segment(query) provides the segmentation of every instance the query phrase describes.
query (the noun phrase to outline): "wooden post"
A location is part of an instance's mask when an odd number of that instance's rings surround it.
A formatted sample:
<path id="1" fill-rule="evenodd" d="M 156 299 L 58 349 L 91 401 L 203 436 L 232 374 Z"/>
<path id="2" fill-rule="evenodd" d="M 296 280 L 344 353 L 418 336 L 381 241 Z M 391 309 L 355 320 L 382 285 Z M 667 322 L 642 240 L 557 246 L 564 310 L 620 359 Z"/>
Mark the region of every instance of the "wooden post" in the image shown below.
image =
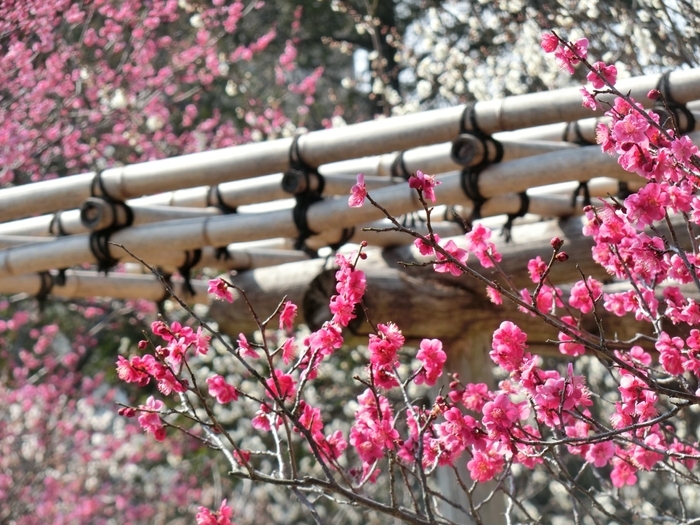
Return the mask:
<path id="1" fill-rule="evenodd" d="M 491 339 L 493 331 L 498 325 L 494 317 L 491 322 L 465 323 L 463 336 L 449 341 L 443 341 L 443 348 L 447 355 L 447 360 L 441 380 L 433 390 L 433 398 L 437 395 L 441 386 L 443 394 L 448 391 L 449 377 L 446 373 L 458 373 L 463 384 L 486 383 L 490 390 L 496 387 L 492 371 L 493 363 L 487 354 L 491 348 Z M 450 500 L 469 509 L 469 501 L 451 469 L 443 468 L 438 470 L 437 479 L 440 493 Z M 505 525 L 505 503 L 503 495 L 498 492 L 478 513 L 483 525 Z M 475 523 L 469 516 L 443 502 L 441 509 L 444 516 L 456 523 L 471 524 Z M 472 483 L 467 465 L 470 458 L 466 451 L 458 461 L 456 466 L 460 477 L 468 488 Z M 472 496 L 475 505 L 481 502 L 496 486 L 496 481 L 491 481 L 477 486 Z"/>

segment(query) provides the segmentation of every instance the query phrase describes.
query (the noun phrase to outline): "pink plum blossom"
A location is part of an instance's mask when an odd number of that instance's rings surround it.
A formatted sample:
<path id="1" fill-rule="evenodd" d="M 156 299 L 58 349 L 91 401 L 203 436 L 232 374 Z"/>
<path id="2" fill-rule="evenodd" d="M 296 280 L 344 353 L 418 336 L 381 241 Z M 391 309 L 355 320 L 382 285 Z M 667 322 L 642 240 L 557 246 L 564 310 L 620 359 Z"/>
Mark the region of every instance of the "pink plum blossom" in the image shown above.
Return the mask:
<path id="1" fill-rule="evenodd" d="M 349 206 L 357 208 L 358 207 L 362 207 L 367 195 L 367 191 L 364 179 L 364 174 L 361 173 L 357 175 L 357 183 L 351 187 L 351 195 L 349 199 Z"/>
<path id="2" fill-rule="evenodd" d="M 426 200 L 429 200 L 434 203 L 436 199 L 434 192 L 434 187 L 439 184 L 441 184 L 441 181 L 436 181 L 434 176 L 424 174 L 421 170 L 417 170 L 416 173 L 409 178 L 409 187 L 416 189 L 422 192 Z"/>
<path id="3" fill-rule="evenodd" d="M 473 455 L 472 459 L 467 463 L 471 478 L 480 483 L 484 483 L 491 480 L 503 467 L 505 462 L 503 457 L 493 452 L 486 452 L 476 451 Z"/>
<path id="4" fill-rule="evenodd" d="M 593 464 L 598 468 L 605 466 L 615 453 L 615 444 L 611 441 L 601 441 L 603 442 L 596 443 L 589 447 L 585 457 L 586 461 Z"/>
<path id="5" fill-rule="evenodd" d="M 209 386 L 209 394 L 217 399 L 218 402 L 222 404 L 226 404 L 232 401 L 237 401 L 238 397 L 237 389 L 231 385 L 227 384 L 225 380 L 222 376 L 218 374 L 208 378 L 206 381 Z"/>
<path id="6" fill-rule="evenodd" d="M 552 53 L 556 50 L 559 45 L 559 41 L 557 37 L 553 34 L 549 33 L 543 33 L 541 36 L 541 46 L 546 53 Z"/>
<path id="7" fill-rule="evenodd" d="M 505 370 L 509 372 L 517 371 L 523 363 L 524 355 L 524 351 L 527 346 L 526 342 L 527 336 L 520 328 L 510 321 L 503 321 L 498 329 L 493 333 L 492 348 L 490 355 L 493 361 Z"/>
<path id="8" fill-rule="evenodd" d="M 199 511 L 195 518 L 197 525 L 233 525 L 230 519 L 233 514 L 232 508 L 227 505 L 227 501 L 225 498 L 221 504 L 219 510 L 215 512 L 210 511 L 208 508 L 200 506 Z"/>
<path id="9" fill-rule="evenodd" d="M 280 313 L 279 326 L 280 330 L 286 329 L 292 331 L 293 327 L 294 320 L 297 314 L 297 306 L 290 301 L 286 301 L 283 306 L 282 310 Z"/>
<path id="10" fill-rule="evenodd" d="M 614 486 L 619 488 L 628 485 L 633 485 L 637 483 L 636 471 L 638 470 L 629 463 L 623 459 L 619 458 L 613 458 L 613 469 L 611 473 L 611 480 Z"/>
<path id="11" fill-rule="evenodd" d="M 437 339 L 427 340 L 429 339 L 423 339 L 416 357 L 422 364 L 422 371 L 418 374 L 414 380 L 416 384 L 422 384 L 424 381 L 427 386 L 433 386 L 437 380 L 442 374 L 442 369 L 447 357 L 445 353 L 442 349 L 442 343 Z"/>
<path id="12" fill-rule="evenodd" d="M 233 295 L 227 283 L 221 278 L 217 278 L 209 281 L 208 293 L 212 293 L 217 297 L 221 299 L 225 300 L 231 303 L 233 302 Z"/>
<path id="13" fill-rule="evenodd" d="M 153 434 L 157 441 L 162 441 L 165 439 L 166 433 L 159 414 L 164 408 L 164 403 L 160 400 L 156 400 L 153 396 L 149 396 L 145 405 L 140 405 L 139 408 L 142 411 L 138 418 L 138 420 L 142 428 L 146 431 Z"/>
<path id="14" fill-rule="evenodd" d="M 610 84 L 616 84 L 617 68 L 613 65 L 606 65 L 604 62 L 598 61 L 593 64 L 593 68 L 595 71 L 588 72 L 587 78 L 592 84 L 595 89 L 602 89 L 606 87 L 606 85 L 601 76 Z"/>
<path id="15" fill-rule="evenodd" d="M 468 252 L 458 247 L 453 240 L 449 240 L 441 247 L 464 265 L 466 265 L 468 257 Z M 434 265 L 435 271 L 439 273 L 445 273 L 449 272 L 453 275 L 458 276 L 463 273 L 456 263 L 450 262 L 439 262 Z M 443 261 L 447 260 L 446 256 L 439 252 L 435 252 L 436 261 Z"/>

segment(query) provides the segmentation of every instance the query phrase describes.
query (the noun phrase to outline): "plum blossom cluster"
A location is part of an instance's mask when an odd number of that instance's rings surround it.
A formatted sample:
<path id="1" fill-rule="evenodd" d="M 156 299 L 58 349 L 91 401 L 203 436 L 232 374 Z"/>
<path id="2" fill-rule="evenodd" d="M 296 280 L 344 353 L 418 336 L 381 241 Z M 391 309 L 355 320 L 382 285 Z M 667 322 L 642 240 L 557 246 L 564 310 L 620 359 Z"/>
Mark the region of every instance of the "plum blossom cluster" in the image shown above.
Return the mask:
<path id="1" fill-rule="evenodd" d="M 636 319 L 652 322 L 657 336 L 656 347 L 664 370 L 671 375 L 681 375 L 685 370 L 697 374 L 694 338 L 671 337 L 661 329 L 662 319 L 669 319 L 674 325 L 683 324 L 695 327 L 700 321 L 699 310 L 696 301 L 682 292 L 679 285 L 698 284 L 697 246 L 693 238 L 687 246 L 680 241 L 676 229 L 687 227 L 689 231 L 700 222 L 700 202 L 697 195 L 699 177 L 697 149 L 688 136 L 681 136 L 677 128 L 666 129 L 655 111 L 648 110 L 629 96 L 619 95 L 605 115 L 611 118 L 610 124 L 598 124 L 597 139 L 603 151 L 616 156 L 621 167 L 648 180 L 645 186 L 622 201 L 604 202 L 600 208 L 586 208 L 587 224 L 583 232 L 595 239 L 593 257 L 614 277 L 631 281 L 631 290 L 603 295 L 603 307 L 619 316 L 634 312 Z M 591 67 L 589 78 L 596 88 L 608 87 L 614 92 L 615 70 L 599 62 Z M 591 282 L 585 291 L 581 285 L 576 289 L 577 297 L 571 305 L 585 313 L 592 308 L 591 301 L 601 297 L 600 285 Z M 543 47 L 551 48 L 553 37 L 563 48 L 569 45 L 553 35 L 543 37 Z M 671 228 L 671 236 L 662 235 L 655 226 L 662 220 Z M 656 101 L 661 95 L 656 89 L 647 96 Z M 662 285 L 662 296 L 656 293 Z"/>
<path id="2" fill-rule="evenodd" d="M 78 332 L 65 349 L 64 327 L 57 324 L 47 324 L 40 329 L 30 327 L 26 310 L 12 311 L 7 300 L 0 303 L 0 313 L 6 321 L 0 328 L 0 359 L 3 364 L 0 374 L 0 401 L 3 407 L 0 418 L 0 522 L 27 525 L 46 523 L 72 523 L 83 525 L 113 521 L 123 523 L 146 524 L 161 519 L 168 521 L 194 518 L 196 506 L 207 494 L 209 485 L 183 468 L 175 469 L 166 460 L 181 457 L 191 449 L 178 435 L 164 442 L 143 447 L 147 438 L 136 421 L 117 417 L 113 409 L 114 403 L 122 394 L 107 382 L 103 374 L 87 374 L 79 369 L 87 356 L 97 348 L 98 339 Z M 149 495 L 149 490 L 161 494 L 157 502 Z M 126 470 L 133 475 L 124 476 Z"/>
<path id="3" fill-rule="evenodd" d="M 199 507 L 199 511 L 196 517 L 196 521 L 197 525 L 234 525 L 230 519 L 233 515 L 233 511 L 230 506 L 226 505 L 228 500 L 224 499 L 221 504 L 219 510 L 214 512 L 205 507 Z"/>
<path id="4" fill-rule="evenodd" d="M 503 321 L 492 335 L 490 358 L 506 377 L 495 387 L 463 382 L 454 374 L 444 393 L 427 402 L 412 395 L 418 388 L 437 385 L 448 357 L 438 339 L 423 339 L 413 354 L 399 326 L 391 322 L 374 323 L 365 315 L 370 329 L 364 373 L 354 378 L 362 385 L 350 430 L 334 430 L 315 401 L 312 388 L 322 366 L 344 345 L 344 331 L 364 326 L 366 274 L 357 267 L 366 254 L 336 255 L 336 292 L 329 300 L 330 320 L 299 341 L 292 333 L 297 306 L 285 299 L 259 326 L 259 336 L 254 341 L 243 334 L 225 348 L 257 384 L 247 391 L 233 378 L 211 373 L 205 380 L 209 396 L 202 393 L 191 370 L 198 356 L 206 355 L 210 341 L 202 329 L 158 322 L 151 329 L 164 343 L 142 343 L 141 351 L 151 347 L 152 353 L 118 360 L 119 377 L 145 387 L 153 379 L 164 396 L 177 396 L 184 408 L 150 397 L 143 406 L 122 409 L 125 416 L 137 416 L 141 427 L 160 441 L 178 416 L 200 425 L 204 442 L 225 454 L 234 473 L 256 481 L 283 482 L 296 489 L 315 483 L 327 493 L 365 504 L 363 486 L 389 480 L 392 505 L 371 504 L 372 508 L 414 522 L 434 523 L 432 493 L 425 480 L 439 469 L 466 467 L 475 483 L 497 480 L 501 488 L 513 467 L 553 469 L 575 490 L 583 473 L 591 470 L 606 490 L 636 484 L 642 473 L 664 469 L 691 480 L 700 452 L 698 442 L 669 423 L 671 418 L 699 401 L 700 330 L 681 337 L 662 330 L 662 321 L 694 326 L 700 318 L 696 303 L 679 286 L 700 282 L 696 266 L 697 247 L 687 248 L 659 233 L 654 224 L 664 219 L 670 226 L 674 214 L 692 221 L 696 212 L 696 149 L 674 130 L 664 129 L 657 117 L 623 94 L 609 110 L 610 126 L 597 131 L 603 150 L 618 155 L 622 166 L 645 177 L 650 182 L 636 194 L 604 202 L 600 208 L 588 208 L 586 233 L 595 239 L 594 257 L 615 277 L 631 283 L 630 291 L 607 293 L 601 281 L 583 275 L 566 294 L 549 279 L 552 266 L 568 260 L 560 239 L 553 239 L 550 261 L 535 257 L 526 265 L 534 288 L 519 290 L 488 279 L 467 264 L 470 253 L 485 268 L 507 279 L 499 264 L 502 259 L 488 229 L 478 223 L 465 236 L 463 249 L 455 241 L 413 232 L 416 246 L 438 273 L 469 274 L 488 283 L 489 297 L 497 304 L 507 297 L 526 313 L 543 319 L 557 329 L 559 352 L 572 357 L 592 353 L 603 358 L 617 385 L 615 395 L 605 399 L 592 395 L 587 380 L 569 363 L 565 370 L 548 369 L 540 357 L 531 353 L 527 333 L 513 321 Z M 598 320 L 599 309 L 650 321 L 657 358 L 651 355 L 648 341 L 637 344 L 612 340 L 587 332 L 585 319 Z M 570 44 L 553 35 L 543 38 L 543 48 L 554 53 L 561 67 L 570 71 L 580 63 L 590 68 L 594 89 L 613 88 L 617 71 L 602 63 L 588 64 L 586 39 Z M 211 409 L 215 405 L 247 405 L 252 426 L 271 447 L 267 450 L 244 450 Z M 429 217 L 438 181 L 419 171 L 408 182 L 418 194 Z M 409 491 L 422 491 L 410 512 L 393 502 L 393 487 L 400 475 Z M 230 523 L 231 512 L 225 501 L 217 513 L 201 508 L 198 523 Z M 372 199 L 360 174 L 348 202 L 355 208 Z M 210 293 L 230 302 L 234 285 L 221 279 L 210 282 Z M 319 478 L 300 478 L 300 450 L 313 459 Z M 580 466 L 579 474 L 572 477 L 562 460 L 574 458 Z M 584 104 L 597 103 L 597 91 L 584 96 Z M 671 278 L 680 285 L 665 286 L 659 298 L 656 289 Z M 268 455 L 277 460 L 272 475 Z M 298 489 L 296 496 L 313 506 Z"/>
<path id="5" fill-rule="evenodd" d="M 212 0 L 192 3 L 167 0 L 88 1 L 80 3 L 63 0 L 41 1 L 31 0 L 0 4 L 0 185 L 39 180 L 126 163 L 133 163 L 279 136 L 303 123 L 316 97 L 316 87 L 324 71 L 319 67 L 305 74 L 297 69 L 296 54 L 301 8 L 296 8 L 291 29 L 285 28 L 286 44 L 276 28 L 243 23 L 252 10 L 266 10 L 265 2 L 256 2 L 246 9 L 243 2 Z M 268 79 L 249 74 L 252 60 L 264 53 L 274 53 L 278 64 Z M 240 129 L 237 122 L 245 122 L 245 129 Z M 296 114 L 295 122 L 287 117 Z"/>
<path id="6" fill-rule="evenodd" d="M 448 398 L 438 398 L 431 410 L 409 405 L 406 414 L 407 439 L 387 420 L 393 413 L 379 408 L 386 399 L 366 392 L 356 418 L 357 426 L 351 444 L 361 444 L 364 477 L 378 460 L 381 444 L 391 452 L 397 447 L 399 459 L 430 471 L 438 466 L 455 466 L 465 450 L 472 479 L 486 482 L 504 471 L 505 466 L 519 463 L 530 469 L 546 460 L 543 447 L 564 442 L 567 451 L 595 469 L 610 466 L 609 479 L 614 488 L 637 483 L 637 472 L 653 470 L 663 460 L 674 469 L 692 469 L 700 455 L 697 443 L 681 439 L 672 427 L 660 423 L 681 408 L 670 408 L 660 395 L 678 395 L 685 400 L 683 408 L 698 402 L 699 391 L 692 387 L 698 380 L 698 331 L 693 329 L 688 337 L 673 337 L 659 329 L 662 319 L 693 325 L 698 323 L 697 304 L 674 285 L 662 289 L 668 310 L 660 312 L 656 288 L 669 278 L 681 284 L 700 283 L 696 265 L 697 248 L 685 248 L 658 233 L 641 231 L 664 219 L 671 226 L 670 213 L 691 218 L 697 206 L 697 148 L 676 130 L 663 129 L 656 114 L 648 111 L 627 96 L 620 96 L 607 113 L 613 123 L 599 126 L 598 137 L 604 151 L 617 155 L 622 166 L 650 180 L 644 188 L 622 201 L 603 202 L 603 208 L 585 210 L 589 219 L 585 232 L 595 238 L 594 258 L 614 276 L 632 282 L 629 292 L 605 293 L 602 283 L 589 276 L 573 284 L 567 296 L 549 281 L 551 265 L 568 260 L 560 239 L 552 239 L 553 255 L 548 263 L 537 257 L 527 265 L 535 290 L 507 290 L 494 283 L 489 288 L 489 297 L 499 304 L 505 292 L 524 312 L 547 319 L 559 328 L 559 349 L 564 355 L 577 356 L 592 350 L 612 358 L 615 364 L 611 372 L 619 378 L 619 396 L 607 424 L 593 418 L 593 401 L 583 376 L 575 375 L 571 363 L 565 373 L 541 368 L 539 358 L 527 352 L 527 335 L 515 324 L 507 320 L 494 332 L 491 359 L 511 377 L 491 392 L 486 385 L 462 384 L 456 379 L 451 384 Z M 597 315 L 596 308 L 604 308 L 620 316 L 633 311 L 638 318 L 653 322 L 659 370 L 679 380 L 680 386 L 672 391 L 661 389 L 649 373 L 653 366 L 651 354 L 638 345 L 626 350 L 610 350 L 607 341 L 601 346 L 582 328 L 584 318 Z M 484 268 L 497 268 L 501 258 L 486 228 L 479 224 L 466 235 L 466 251 L 451 240 L 445 242 L 432 232 L 425 236 L 410 231 L 421 254 L 432 258 L 436 272 L 474 273 L 466 264 L 470 251 Z M 570 44 L 553 35 L 543 36 L 544 50 L 555 53 L 559 65 L 570 72 L 580 62 L 590 68 L 589 80 L 597 90 L 615 85 L 616 69 L 601 62 L 591 65 L 586 61 L 587 39 Z M 378 334 L 372 336 L 370 347 L 373 366 L 397 368 L 392 325 L 378 325 Z M 387 371 L 374 377 L 374 384 L 386 390 L 403 385 L 395 373 Z M 369 197 L 361 175 L 350 196 L 350 206 L 360 206 Z M 409 184 L 425 196 L 424 177 L 411 177 Z M 423 358 L 434 350 L 433 341 L 424 340 L 418 358 Z M 430 367 L 426 362 L 415 378 L 416 384 L 428 379 Z M 584 105 L 598 96 L 585 91 Z"/>

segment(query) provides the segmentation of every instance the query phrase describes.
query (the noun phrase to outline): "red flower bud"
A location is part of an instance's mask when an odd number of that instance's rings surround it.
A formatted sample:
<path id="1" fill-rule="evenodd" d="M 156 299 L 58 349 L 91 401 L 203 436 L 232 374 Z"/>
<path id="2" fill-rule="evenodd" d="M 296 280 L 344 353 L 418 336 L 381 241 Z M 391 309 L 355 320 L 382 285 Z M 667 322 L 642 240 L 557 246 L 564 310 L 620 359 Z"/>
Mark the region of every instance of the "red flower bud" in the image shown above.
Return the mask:
<path id="1" fill-rule="evenodd" d="M 657 89 L 653 89 L 649 91 L 647 95 L 647 98 L 651 100 L 655 100 L 659 98 L 661 94 Z"/>
<path id="2" fill-rule="evenodd" d="M 134 409 L 129 407 L 124 407 L 120 409 L 119 408 L 118 414 L 129 418 L 135 417 L 136 413 Z"/>
<path id="3" fill-rule="evenodd" d="M 142 340 L 138 342 L 138 348 L 141 350 L 143 350 L 147 348 L 148 344 L 149 343 L 145 340 Z"/>
<path id="4" fill-rule="evenodd" d="M 564 262 L 568 260 L 569 258 L 568 254 L 565 252 L 560 252 L 555 256 L 555 260 L 559 262 Z"/>
<path id="5" fill-rule="evenodd" d="M 558 237 L 555 237 L 551 239 L 550 243 L 551 245 L 554 250 L 559 250 L 564 243 L 564 241 Z"/>

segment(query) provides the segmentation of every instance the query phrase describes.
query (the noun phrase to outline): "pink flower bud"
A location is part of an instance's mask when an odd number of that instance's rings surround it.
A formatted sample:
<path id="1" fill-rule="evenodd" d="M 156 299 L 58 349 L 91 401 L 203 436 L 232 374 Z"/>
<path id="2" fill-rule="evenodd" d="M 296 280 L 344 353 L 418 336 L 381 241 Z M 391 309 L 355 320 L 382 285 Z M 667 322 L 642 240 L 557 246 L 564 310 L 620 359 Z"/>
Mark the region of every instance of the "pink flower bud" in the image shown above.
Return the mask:
<path id="1" fill-rule="evenodd" d="M 135 417 L 136 413 L 134 409 L 129 407 L 126 407 L 119 409 L 118 414 L 122 416 L 124 416 L 130 418 Z"/>
<path id="2" fill-rule="evenodd" d="M 564 241 L 558 237 L 555 237 L 551 239 L 550 243 L 551 245 L 554 250 L 559 250 L 564 243 Z"/>
<path id="3" fill-rule="evenodd" d="M 138 342 L 138 348 L 141 350 L 145 350 L 147 347 L 148 346 L 148 342 L 146 340 L 142 340 Z"/>
<path id="4" fill-rule="evenodd" d="M 655 100 L 659 98 L 661 94 L 657 89 L 653 89 L 649 91 L 647 95 L 647 98 L 651 100 Z"/>
<path id="5" fill-rule="evenodd" d="M 560 252 L 555 256 L 555 260 L 559 262 L 566 262 L 569 258 L 568 254 L 565 252 Z"/>

